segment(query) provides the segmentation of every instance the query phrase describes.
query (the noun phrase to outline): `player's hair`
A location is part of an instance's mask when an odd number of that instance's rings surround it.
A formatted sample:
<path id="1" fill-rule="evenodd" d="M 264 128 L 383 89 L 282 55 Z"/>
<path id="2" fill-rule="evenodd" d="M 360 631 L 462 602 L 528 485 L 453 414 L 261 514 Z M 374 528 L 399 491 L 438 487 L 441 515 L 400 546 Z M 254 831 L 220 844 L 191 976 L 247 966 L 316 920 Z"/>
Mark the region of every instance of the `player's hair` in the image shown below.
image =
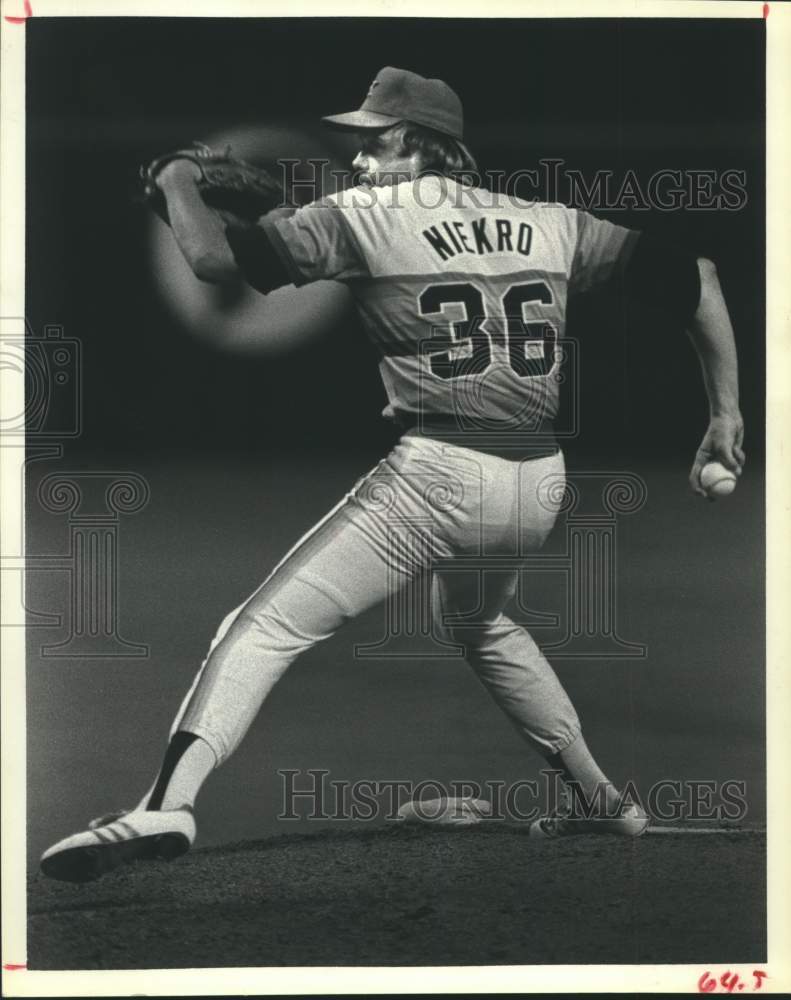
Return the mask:
<path id="1" fill-rule="evenodd" d="M 445 175 L 463 183 L 472 184 L 480 183 L 477 163 L 467 147 L 460 141 L 432 129 L 407 122 L 403 124 L 401 136 L 402 148 L 408 155 L 417 154 L 421 160 L 421 173 L 427 174 L 431 173 Z"/>

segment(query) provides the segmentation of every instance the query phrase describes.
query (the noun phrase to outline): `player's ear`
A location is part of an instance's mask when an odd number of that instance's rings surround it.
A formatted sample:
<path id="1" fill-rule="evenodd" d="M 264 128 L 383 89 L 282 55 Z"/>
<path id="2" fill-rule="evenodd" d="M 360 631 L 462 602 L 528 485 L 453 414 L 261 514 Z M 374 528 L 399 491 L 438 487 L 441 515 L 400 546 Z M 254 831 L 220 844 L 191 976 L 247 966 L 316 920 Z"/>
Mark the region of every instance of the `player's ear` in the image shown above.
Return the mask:
<path id="1" fill-rule="evenodd" d="M 409 127 L 407 123 L 398 123 L 394 128 L 393 137 L 396 143 L 397 155 L 403 157 L 411 156 L 412 150 L 406 140 L 407 132 Z"/>

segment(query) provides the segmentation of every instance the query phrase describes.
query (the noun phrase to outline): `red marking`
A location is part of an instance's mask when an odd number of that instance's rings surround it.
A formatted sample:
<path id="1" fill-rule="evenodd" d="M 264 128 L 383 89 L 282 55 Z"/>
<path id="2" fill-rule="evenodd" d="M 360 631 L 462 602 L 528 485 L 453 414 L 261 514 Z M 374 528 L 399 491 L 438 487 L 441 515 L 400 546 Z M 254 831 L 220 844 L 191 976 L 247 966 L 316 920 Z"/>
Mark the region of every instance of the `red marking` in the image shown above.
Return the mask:
<path id="1" fill-rule="evenodd" d="M 727 992 L 732 992 L 736 986 L 739 980 L 738 974 L 727 971 L 720 977 L 720 983 Z"/>
<path id="2" fill-rule="evenodd" d="M 770 7 L 768 3 L 764 3 L 763 6 L 763 17 L 764 19 L 768 19 L 769 14 L 770 10 Z"/>
<path id="3" fill-rule="evenodd" d="M 20 17 L 6 16 L 4 18 L 7 22 L 17 24 L 23 24 L 28 18 L 33 16 L 32 8 L 29 0 L 23 0 L 25 15 Z"/>
<path id="4" fill-rule="evenodd" d="M 11 971 L 26 970 L 28 965 L 23 964 L 3 963 L 3 969 L 7 971 Z"/>
<path id="5" fill-rule="evenodd" d="M 738 973 L 727 970 L 717 978 L 716 973 L 712 975 L 711 971 L 707 970 L 702 973 L 697 982 L 698 992 L 705 993 L 717 992 L 722 993 L 731 993 L 735 990 L 744 990 L 746 985 L 740 978 Z M 761 970 L 753 970 L 752 974 L 754 981 L 752 988 L 753 993 L 760 990 L 764 979 L 767 978 L 767 973 Z"/>

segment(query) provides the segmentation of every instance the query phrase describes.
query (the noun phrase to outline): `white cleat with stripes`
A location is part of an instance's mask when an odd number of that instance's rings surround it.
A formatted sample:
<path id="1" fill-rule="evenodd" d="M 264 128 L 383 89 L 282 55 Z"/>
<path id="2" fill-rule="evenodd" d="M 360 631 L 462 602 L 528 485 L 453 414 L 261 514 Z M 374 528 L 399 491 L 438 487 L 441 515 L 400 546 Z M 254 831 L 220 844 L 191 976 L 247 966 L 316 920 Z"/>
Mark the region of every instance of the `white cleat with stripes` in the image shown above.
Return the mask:
<path id="1" fill-rule="evenodd" d="M 43 853 L 40 864 L 43 874 L 56 879 L 73 882 L 86 882 L 94 880 L 123 864 L 138 860 L 171 860 L 187 852 L 194 841 L 196 833 L 195 821 L 190 807 L 175 810 L 157 811 L 136 810 L 126 813 L 113 813 L 92 822 L 87 830 L 63 839 Z"/>
<path id="2" fill-rule="evenodd" d="M 631 837 L 642 836 L 648 828 L 650 820 L 646 812 L 635 804 L 629 804 L 621 810 L 618 816 L 606 818 L 578 819 L 561 813 L 534 820 L 529 829 L 529 836 L 534 839 L 553 840 L 574 835 L 598 834 Z"/>

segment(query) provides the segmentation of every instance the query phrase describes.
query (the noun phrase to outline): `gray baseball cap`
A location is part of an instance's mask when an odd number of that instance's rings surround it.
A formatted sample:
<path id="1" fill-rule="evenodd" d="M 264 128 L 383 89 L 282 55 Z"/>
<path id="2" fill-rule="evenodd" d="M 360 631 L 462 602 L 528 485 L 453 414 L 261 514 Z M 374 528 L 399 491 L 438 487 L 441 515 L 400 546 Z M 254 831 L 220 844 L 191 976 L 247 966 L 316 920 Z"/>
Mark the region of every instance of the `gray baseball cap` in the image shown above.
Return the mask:
<path id="1" fill-rule="evenodd" d="M 459 97 L 446 83 L 437 79 L 428 79 L 406 70 L 386 66 L 377 74 L 359 110 L 336 115 L 322 117 L 322 121 L 332 127 L 354 131 L 373 129 L 385 129 L 403 120 L 430 128 L 459 140 L 463 139 L 463 109 Z"/>

